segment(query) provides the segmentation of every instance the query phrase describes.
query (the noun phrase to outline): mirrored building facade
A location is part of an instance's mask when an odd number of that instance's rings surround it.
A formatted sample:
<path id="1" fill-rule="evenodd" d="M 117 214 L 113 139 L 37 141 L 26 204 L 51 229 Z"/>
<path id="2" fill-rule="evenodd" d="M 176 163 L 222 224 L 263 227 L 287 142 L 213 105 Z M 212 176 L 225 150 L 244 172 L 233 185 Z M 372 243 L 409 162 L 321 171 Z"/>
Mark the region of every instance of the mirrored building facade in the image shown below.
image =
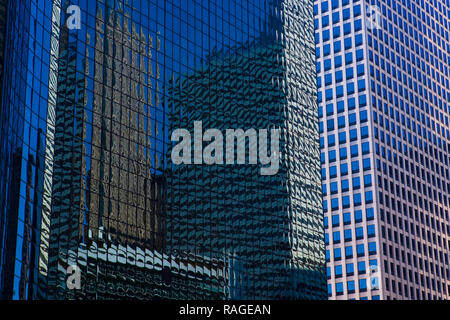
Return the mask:
<path id="1" fill-rule="evenodd" d="M 319 132 L 316 101 L 313 10 L 313 1 L 162 1 L 154 0 L 43 1 L 19 0 L 4 2 L 6 15 L 2 84 L 0 149 L 0 297 L 5 299 L 326 299 L 325 259 L 320 181 Z M 188 164 L 176 165 L 171 161 L 171 133 L 178 128 L 192 129 L 194 121 L 202 121 L 204 128 L 229 129 L 280 129 L 279 171 L 273 176 L 260 175 L 260 166 L 248 164 L 224 165 Z M 70 275 L 79 276 L 80 287 L 71 287 Z"/>

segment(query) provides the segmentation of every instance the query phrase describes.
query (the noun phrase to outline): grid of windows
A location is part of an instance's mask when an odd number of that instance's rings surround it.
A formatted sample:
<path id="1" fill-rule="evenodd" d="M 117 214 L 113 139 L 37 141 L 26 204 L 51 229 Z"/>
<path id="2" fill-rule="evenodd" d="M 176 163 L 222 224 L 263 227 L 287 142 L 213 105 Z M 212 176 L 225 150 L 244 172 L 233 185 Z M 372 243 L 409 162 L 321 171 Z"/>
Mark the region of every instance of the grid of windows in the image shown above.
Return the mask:
<path id="1" fill-rule="evenodd" d="M 329 297 L 345 297 L 358 292 L 367 294 L 366 267 L 371 259 L 377 264 L 376 240 L 366 241 L 375 236 L 376 226 L 374 222 L 366 227 L 366 222 L 373 219 L 374 204 L 373 167 L 371 144 L 369 138 L 370 128 L 367 83 L 364 43 L 366 38 L 363 28 L 365 18 L 362 1 L 347 1 L 315 1 L 315 10 L 317 77 L 321 146 L 324 217 L 332 220 L 332 225 L 326 225 L 325 235 L 331 234 L 332 238 L 327 242 L 327 250 L 332 250 L 334 254 L 328 261 L 331 266 L 345 259 L 346 273 L 342 283 L 337 282 L 338 274 L 330 272 L 329 279 L 331 286 Z M 378 296 L 378 290 L 369 293 Z"/>
<path id="2" fill-rule="evenodd" d="M 65 23 L 74 12 L 67 11 L 69 2 L 58 0 L 10 0 L 7 7 L 8 25 L 5 41 L 5 90 L 2 94 L 0 148 L 0 299 L 66 298 L 225 299 L 326 299 L 325 252 L 323 240 L 318 123 L 315 85 L 313 1 L 109 0 L 73 0 L 80 9 L 80 29 L 69 29 Z M 178 128 L 192 130 L 194 121 L 202 121 L 206 129 L 280 129 L 280 159 L 278 175 L 262 176 L 256 165 L 176 165 L 171 162 L 172 132 Z M 69 267 L 77 267 L 81 274 L 81 290 L 69 290 L 66 281 Z"/>
<path id="3" fill-rule="evenodd" d="M 448 1 L 372 2 L 379 7 L 382 15 L 381 28 L 368 33 L 368 43 L 370 87 L 372 93 L 373 123 L 377 176 L 379 214 L 386 299 L 446 299 L 450 294 L 450 275 L 447 267 L 450 249 L 449 206 L 449 165 L 450 140 L 448 119 L 450 114 L 449 66 L 450 60 L 449 20 L 450 6 Z"/>
<path id="4" fill-rule="evenodd" d="M 345 247 L 345 262 L 357 265 L 358 272 L 349 272 L 344 280 L 329 272 L 329 298 L 416 299 L 445 299 L 450 295 L 448 263 L 450 242 L 449 211 L 449 119 L 450 111 L 449 71 L 450 57 L 449 24 L 450 8 L 448 1 L 342 0 L 315 1 L 316 62 L 321 144 L 322 182 L 325 220 L 334 222 L 326 225 L 325 234 L 331 234 L 333 239 L 327 242 L 327 250 L 334 252 Z M 328 265 L 342 264 L 343 257 L 329 256 Z M 358 268 L 370 265 L 370 272 L 360 273 Z"/>

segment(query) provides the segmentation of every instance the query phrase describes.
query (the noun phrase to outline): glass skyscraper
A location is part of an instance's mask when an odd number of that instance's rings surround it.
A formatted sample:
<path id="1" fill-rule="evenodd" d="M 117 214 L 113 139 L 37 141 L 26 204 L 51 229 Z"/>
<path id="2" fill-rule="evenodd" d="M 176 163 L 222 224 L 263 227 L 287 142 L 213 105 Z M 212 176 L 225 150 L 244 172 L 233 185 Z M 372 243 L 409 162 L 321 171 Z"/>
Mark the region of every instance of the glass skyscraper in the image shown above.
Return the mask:
<path id="1" fill-rule="evenodd" d="M 1 2 L 0 9 L 8 19 L 0 20 L 2 72 L 0 124 L 0 298 L 9 299 L 326 299 L 325 253 L 320 182 L 320 155 L 314 44 L 313 2 L 309 0 L 189 1 L 143 0 L 15 0 Z M 224 132 L 228 129 L 279 129 L 279 169 L 275 175 L 261 175 L 259 166 L 251 164 L 173 164 L 171 133 L 180 127 L 191 131 L 198 120 L 207 128 L 214 128 Z M 72 275 L 79 276 L 79 288 L 69 281 Z M 253 145 L 244 138 L 248 159 Z"/>
<path id="2" fill-rule="evenodd" d="M 321 154 L 328 288 L 329 299 L 449 299 L 450 293 L 449 255 L 450 251 L 449 199 L 450 187 L 449 167 L 450 143 L 449 125 L 450 107 L 450 53 L 450 1 L 422 0 L 327 0 L 315 2 L 314 9 Z"/>

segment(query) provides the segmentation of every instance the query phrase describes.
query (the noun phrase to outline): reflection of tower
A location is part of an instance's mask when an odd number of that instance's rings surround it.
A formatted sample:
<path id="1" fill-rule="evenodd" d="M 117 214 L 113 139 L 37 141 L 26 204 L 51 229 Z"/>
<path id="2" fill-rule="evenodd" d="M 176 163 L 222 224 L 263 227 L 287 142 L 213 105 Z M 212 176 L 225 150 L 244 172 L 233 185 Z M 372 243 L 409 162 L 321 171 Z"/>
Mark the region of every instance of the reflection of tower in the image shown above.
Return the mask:
<path id="1" fill-rule="evenodd" d="M 230 51 L 214 54 L 205 62 L 203 67 L 184 77 L 175 79 L 169 93 L 169 107 L 173 112 L 170 120 L 171 131 L 180 128 L 189 129 L 193 137 L 193 121 L 202 121 L 204 130 L 214 128 L 223 132 L 227 129 L 269 129 L 274 127 L 281 129 L 280 153 L 281 159 L 279 173 L 273 176 L 262 176 L 259 171 L 260 167 L 255 165 L 186 165 L 174 166 L 173 173 L 169 176 L 168 245 L 171 251 L 194 252 L 201 255 L 209 255 L 217 259 L 231 259 L 230 298 L 258 299 L 279 298 L 325 298 L 324 260 L 322 238 L 320 187 L 320 169 L 314 86 L 314 71 L 304 60 L 313 58 L 311 47 L 299 48 L 297 57 L 272 37 L 262 37 L 256 41 L 245 44 Z M 289 58 L 289 65 L 281 63 Z"/>
<path id="2" fill-rule="evenodd" d="M 83 76 L 77 76 L 77 59 L 76 40 L 69 32 L 67 28 L 61 28 L 59 43 L 58 76 L 58 90 L 55 111 L 55 130 L 53 176 L 50 223 L 50 231 L 48 263 L 48 274 L 49 296 L 52 297 L 53 290 L 60 287 L 59 283 L 64 283 L 66 275 L 58 273 L 58 267 L 66 268 L 67 251 L 76 249 L 82 233 L 81 225 L 84 202 L 83 183 L 83 178 L 82 174 L 85 163 L 82 154 L 83 147 L 82 143 L 83 135 L 84 108 L 85 104 L 84 93 L 85 80 Z"/>
<path id="3" fill-rule="evenodd" d="M 80 63 L 76 37 L 66 28 L 61 29 L 58 69 L 58 92 L 55 116 L 55 132 L 52 204 L 48 265 L 48 297 L 64 297 L 66 274 L 70 252 L 76 252 L 82 243 L 94 241 L 113 243 L 133 247 L 139 245 L 143 248 L 160 249 L 164 246 L 164 223 L 165 181 L 162 158 L 157 156 L 163 148 L 155 137 L 160 133 L 155 118 L 155 109 L 160 105 L 158 93 L 153 94 L 152 82 L 159 77 L 158 64 L 150 57 L 154 42 L 149 35 L 148 44 L 142 30 L 138 35 L 134 26 L 129 30 L 129 19 L 118 12 L 107 13 L 107 24 L 100 9 L 97 14 L 95 36 L 86 33 L 86 44 L 90 46 L 91 38 L 95 40 L 95 51 L 93 59 L 89 60 L 90 49 L 86 46 L 85 57 Z M 154 50 L 159 51 L 160 43 L 158 38 Z M 76 68 L 81 65 L 85 70 Z M 156 76 L 152 75 L 155 68 Z"/>
<path id="4" fill-rule="evenodd" d="M 130 19 L 116 12 L 107 12 L 106 24 L 99 9 L 96 20 L 95 53 L 95 65 L 92 119 L 92 150 L 91 167 L 89 173 L 88 211 L 86 219 L 91 233 L 94 238 L 104 237 L 108 240 L 115 240 L 132 245 L 138 244 L 157 249 L 162 247 L 164 235 L 164 216 L 165 182 L 163 176 L 157 173 L 161 166 L 156 150 L 160 149 L 159 142 L 155 138 L 158 134 L 158 123 L 152 118 L 153 100 L 152 79 L 153 75 L 152 60 L 152 50 L 160 50 L 160 42 L 157 38 L 155 49 L 151 35 L 147 40 L 142 30 L 138 34 L 133 22 L 129 31 Z M 157 86 L 154 99 L 157 108 L 159 103 Z M 156 80 L 159 76 L 159 67 L 156 62 Z M 105 234 L 98 234 L 101 227 Z"/>

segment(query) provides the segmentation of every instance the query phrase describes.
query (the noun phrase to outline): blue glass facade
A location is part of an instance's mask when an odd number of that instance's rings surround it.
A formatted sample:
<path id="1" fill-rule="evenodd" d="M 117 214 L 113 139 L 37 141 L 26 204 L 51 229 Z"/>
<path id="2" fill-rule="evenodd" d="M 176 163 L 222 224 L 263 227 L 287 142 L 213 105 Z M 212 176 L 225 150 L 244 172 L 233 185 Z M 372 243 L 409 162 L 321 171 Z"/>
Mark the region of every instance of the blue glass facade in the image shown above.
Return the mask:
<path id="1" fill-rule="evenodd" d="M 450 99 L 449 82 L 450 47 L 449 34 L 450 5 L 448 1 L 394 1 L 329 0 L 315 2 L 317 78 L 321 140 L 322 179 L 329 299 L 448 299 L 450 292 L 450 276 L 448 268 L 450 227 L 448 222 L 449 208 L 449 103 Z"/>
<path id="2" fill-rule="evenodd" d="M 315 299 L 326 298 L 325 262 L 320 184 L 319 139 L 314 64 L 313 2 L 307 1 L 236 1 L 80 0 L 67 3 L 56 0 L 19 0 L 7 2 L 1 117 L 0 154 L 0 278 L 1 297 L 8 299 L 108 299 L 113 298 L 230 299 Z M 178 128 L 192 128 L 193 121 L 203 121 L 204 126 L 225 130 L 229 128 L 280 129 L 280 168 L 275 176 L 260 176 L 258 166 L 248 165 L 173 165 L 170 156 L 172 131 Z M 80 289 L 72 289 L 68 282 L 70 267 L 80 271 Z M 81 11 L 74 11 L 68 5 L 76 5 Z"/>

